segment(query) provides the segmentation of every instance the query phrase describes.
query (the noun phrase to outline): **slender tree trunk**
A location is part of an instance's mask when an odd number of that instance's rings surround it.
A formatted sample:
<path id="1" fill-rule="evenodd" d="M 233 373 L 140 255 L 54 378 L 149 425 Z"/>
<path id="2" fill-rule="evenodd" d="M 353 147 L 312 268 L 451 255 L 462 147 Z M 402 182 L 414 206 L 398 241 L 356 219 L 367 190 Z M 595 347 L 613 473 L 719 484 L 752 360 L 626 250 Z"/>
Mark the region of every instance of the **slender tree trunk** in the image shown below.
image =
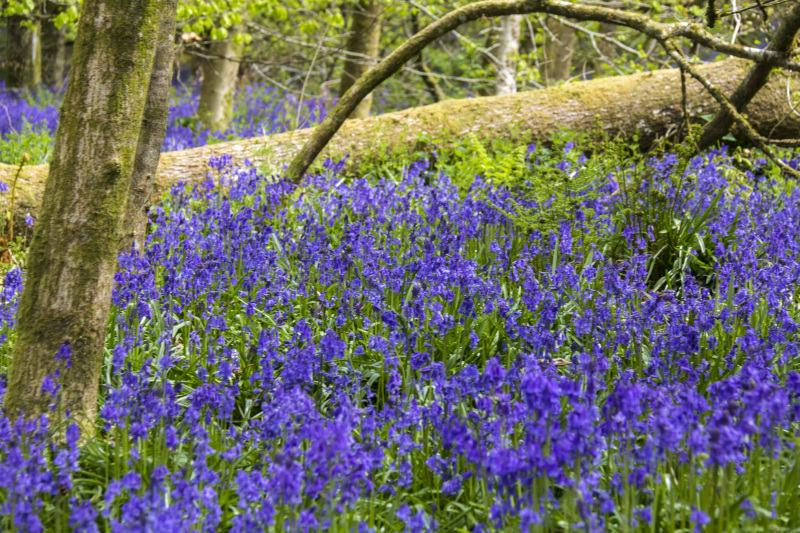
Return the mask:
<path id="1" fill-rule="evenodd" d="M 495 95 L 513 94 L 517 91 L 516 75 L 519 56 L 520 34 L 522 15 L 511 15 L 500 18 L 500 29 L 495 56 L 497 60 L 495 84 Z"/>
<path id="2" fill-rule="evenodd" d="M 198 113 L 201 123 L 210 130 L 219 131 L 227 129 L 233 117 L 233 105 L 242 47 L 234 42 L 232 37 L 238 29 L 232 27 L 226 40 L 212 41 L 209 47 L 209 53 L 212 57 L 203 63 L 203 78 L 198 109 Z"/>
<path id="3" fill-rule="evenodd" d="M 77 38 L 41 210 L 29 252 L 27 276 L 17 315 L 17 336 L 10 368 L 4 406 L 10 417 L 23 413 L 29 419 L 48 412 L 54 400 L 41 386 L 46 377 L 59 375 L 61 408 L 91 432 L 96 414 L 98 390 L 120 235 L 146 100 L 163 0 L 84 0 Z M 56 355 L 66 342 L 71 343 L 71 364 L 56 360 Z"/>
<path id="4" fill-rule="evenodd" d="M 593 63 L 594 77 L 602 76 L 605 73 L 613 70 L 608 63 L 613 61 L 616 56 L 616 48 L 614 44 L 606 40 L 595 38 L 595 43 L 596 49 L 599 53 L 594 59 Z M 612 37 L 616 32 L 616 26 L 606 23 L 600 23 L 598 29 L 598 33 Z"/>
<path id="5" fill-rule="evenodd" d="M 49 86 L 60 89 L 64 81 L 64 75 L 66 63 L 66 27 L 57 28 L 52 20 L 63 8 L 56 3 L 49 0 L 44 5 L 46 18 L 41 24 L 42 44 L 42 81 Z"/>
<path id="6" fill-rule="evenodd" d="M 435 101 L 433 102 L 439 102 L 445 100 L 446 96 L 444 92 L 441 88 L 436 78 L 427 64 L 424 57 L 424 52 L 420 52 L 416 61 L 417 69 L 423 74 L 420 74 L 422 80 L 426 87 L 427 91 Z M 415 12 L 412 17 L 412 29 L 414 34 L 418 33 L 420 29 L 418 13 Z"/>
<path id="7" fill-rule="evenodd" d="M 138 145 L 127 205 L 120 250 L 128 250 L 132 247 L 137 250 L 143 250 L 147 223 L 147 210 L 153 189 L 168 118 L 170 89 L 172 81 L 175 43 L 177 0 L 163 0 L 163 13 L 160 24 L 157 45 Z"/>
<path id="8" fill-rule="evenodd" d="M 7 67 L 6 80 L 6 86 L 10 88 L 31 88 L 42 81 L 41 48 L 41 36 L 40 23 L 36 21 L 29 27 L 22 26 L 26 19 L 20 16 L 12 16 L 7 18 L 7 39 L 6 62 Z"/>
<path id="9" fill-rule="evenodd" d="M 554 17 L 547 17 L 544 32 L 544 52 L 545 56 L 540 73 L 546 85 L 550 85 L 557 82 L 566 80 L 570 77 L 574 48 L 575 30 L 563 24 Z"/>
<path id="10" fill-rule="evenodd" d="M 345 60 L 339 90 L 340 99 L 349 90 L 353 83 L 372 67 L 366 57 L 377 58 L 379 54 L 379 47 L 381 31 L 381 25 L 382 5 L 381 0 L 362 0 L 350 11 L 350 22 L 348 36 L 345 46 L 345 50 L 362 57 L 348 55 Z M 351 114 L 349 118 L 365 118 L 370 115 L 372 100 L 372 93 L 363 99 Z"/>

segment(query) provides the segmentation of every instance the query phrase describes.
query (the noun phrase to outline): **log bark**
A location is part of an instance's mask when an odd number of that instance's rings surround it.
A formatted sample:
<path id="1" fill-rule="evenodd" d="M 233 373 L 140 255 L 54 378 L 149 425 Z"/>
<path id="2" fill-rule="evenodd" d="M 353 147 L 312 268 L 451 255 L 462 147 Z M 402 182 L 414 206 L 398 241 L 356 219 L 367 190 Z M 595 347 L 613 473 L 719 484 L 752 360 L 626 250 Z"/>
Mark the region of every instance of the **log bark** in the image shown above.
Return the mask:
<path id="1" fill-rule="evenodd" d="M 378 58 L 381 32 L 381 26 L 382 4 L 381 0 L 362 0 L 353 6 L 350 12 L 350 22 L 347 40 L 345 46 L 345 50 L 358 55 L 348 55 L 344 63 L 339 90 L 339 97 L 343 96 L 357 80 L 372 67 L 363 57 Z M 349 118 L 366 118 L 370 115 L 372 100 L 372 93 L 363 99 L 352 113 Z"/>
<path id="2" fill-rule="evenodd" d="M 586 132 L 600 124 L 609 134 L 629 138 L 638 132 L 641 147 L 646 149 L 658 138 L 677 129 L 681 120 L 680 73 L 676 68 L 626 76 L 609 77 L 509 95 L 453 100 L 360 120 L 347 121 L 322 155 L 333 157 L 350 156 L 351 164 L 376 150 L 419 149 L 421 135 L 443 139 L 461 139 L 472 133 L 483 139 L 502 137 L 522 142 L 547 140 L 562 128 Z M 178 182 L 199 183 L 206 178 L 209 157 L 230 154 L 238 164 L 247 159 L 272 171 L 280 171 L 298 152 L 315 130 L 311 128 L 269 136 L 216 144 L 192 149 L 161 154 L 152 200 L 157 201 L 160 195 Z M 762 135 L 768 135 L 776 124 L 781 124 L 772 133 L 775 138 L 800 137 L 800 119 L 792 113 L 785 97 L 786 73 L 776 73 L 745 109 L 750 120 Z M 18 184 L 16 212 L 24 217 L 26 211 L 36 216 L 42 200 L 48 165 L 24 167 Z M 698 66 L 698 70 L 724 91 L 731 92 L 743 80 L 751 64 L 747 60 L 730 59 Z M 688 109 L 693 118 L 717 112 L 718 104 L 690 77 L 687 82 Z M 0 180 L 10 185 L 16 171 L 14 166 L 0 164 Z M 0 196 L 0 209 L 7 209 L 9 194 Z"/>
<path id="3" fill-rule="evenodd" d="M 431 43 L 468 22 L 510 15 L 541 13 L 575 20 L 605 22 L 628 27 L 657 40 L 662 43 L 677 35 L 688 39 L 721 53 L 800 72 L 800 66 L 786 54 L 775 50 L 761 50 L 725 42 L 707 32 L 696 23 L 659 23 L 642 14 L 620 9 L 612 9 L 570 2 L 563 0 L 484 0 L 465 5 L 436 20 L 405 42 L 359 79 L 328 114 L 287 168 L 286 174 L 292 181 L 299 182 L 308 169 L 336 134 L 350 114 L 364 98 L 416 56 Z"/>
<path id="4" fill-rule="evenodd" d="M 17 312 L 17 337 L 10 367 L 4 407 L 9 416 L 31 418 L 50 412 L 50 405 L 59 402 L 59 412 L 68 412 L 91 434 L 94 424 L 114 276 L 117 266 L 118 244 L 146 100 L 160 18 L 161 0 L 85 0 L 55 143 L 40 214 L 28 256 L 26 281 Z M 56 398 L 42 388 L 47 376 L 59 380 L 61 389 Z M 67 341 L 72 352 L 70 365 L 55 358 Z"/>

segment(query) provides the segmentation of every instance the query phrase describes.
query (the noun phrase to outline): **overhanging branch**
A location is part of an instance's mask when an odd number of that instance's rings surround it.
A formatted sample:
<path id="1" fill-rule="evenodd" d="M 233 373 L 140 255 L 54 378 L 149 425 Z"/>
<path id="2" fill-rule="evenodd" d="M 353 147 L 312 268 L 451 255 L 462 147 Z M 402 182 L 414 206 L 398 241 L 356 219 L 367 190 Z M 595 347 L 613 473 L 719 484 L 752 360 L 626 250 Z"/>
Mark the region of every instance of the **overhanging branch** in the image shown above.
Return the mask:
<path id="1" fill-rule="evenodd" d="M 767 74 L 777 65 L 789 70 L 800 72 L 800 64 L 791 60 L 788 53 L 797 30 L 794 24 L 782 23 L 773 40 L 779 44 L 762 50 L 744 47 L 717 39 L 696 23 L 660 23 L 640 14 L 602 7 L 575 4 L 562 0 L 486 0 L 464 6 L 435 21 L 412 37 L 358 80 L 343 96 L 336 107 L 316 130 L 294 159 L 287 170 L 287 177 L 295 181 L 299 180 L 362 99 L 422 51 L 427 45 L 468 22 L 484 18 L 521 14 L 544 13 L 578 20 L 603 22 L 631 28 L 661 42 L 678 37 L 685 38 L 719 52 L 757 62 Z M 792 11 L 792 15 L 797 11 L 798 24 L 800 25 L 800 5 Z M 784 46 L 788 38 L 789 44 Z"/>

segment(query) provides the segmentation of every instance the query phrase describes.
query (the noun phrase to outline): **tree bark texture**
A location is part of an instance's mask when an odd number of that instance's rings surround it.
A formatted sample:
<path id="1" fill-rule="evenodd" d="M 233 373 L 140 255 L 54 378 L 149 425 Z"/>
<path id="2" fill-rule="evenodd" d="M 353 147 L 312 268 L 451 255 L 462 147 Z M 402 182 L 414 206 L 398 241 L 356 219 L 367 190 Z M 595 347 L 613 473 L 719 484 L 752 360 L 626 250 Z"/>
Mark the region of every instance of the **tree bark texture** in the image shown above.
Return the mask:
<path id="1" fill-rule="evenodd" d="M 516 74 L 519 57 L 520 33 L 523 15 L 512 15 L 499 18 L 500 30 L 497 43 L 496 51 L 494 55 L 497 61 L 495 84 L 495 95 L 511 94 L 517 92 Z"/>
<path id="2" fill-rule="evenodd" d="M 551 85 L 557 82 L 566 80 L 570 78 L 575 41 L 575 29 L 565 25 L 553 17 L 547 17 L 544 30 L 544 56 L 541 61 L 540 74 L 545 85 Z"/>
<path id="3" fill-rule="evenodd" d="M 347 55 L 344 62 L 339 91 L 339 97 L 343 96 L 357 80 L 372 67 L 367 58 L 378 58 L 381 32 L 381 25 L 382 5 L 381 0 L 361 0 L 351 8 L 348 35 L 345 46 L 345 51 L 352 53 Z M 371 92 L 359 104 L 351 114 L 349 118 L 365 118 L 370 116 L 372 100 Z"/>
<path id="4" fill-rule="evenodd" d="M 53 20 L 63 8 L 55 2 L 48 0 L 44 3 L 44 10 L 45 19 L 41 24 L 42 46 L 42 81 L 49 86 L 60 90 L 63 83 L 66 64 L 66 27 L 57 28 L 53 22 Z"/>
<path id="5" fill-rule="evenodd" d="M 152 192 L 167 124 L 175 47 L 177 0 L 162 0 L 163 4 L 156 49 L 136 155 L 127 203 L 120 250 L 128 250 L 132 247 L 141 251 L 145 241 L 148 202 Z"/>
<path id="6" fill-rule="evenodd" d="M 42 81 L 41 40 L 41 30 L 39 21 L 32 22 L 29 27 L 23 26 L 26 19 L 20 16 L 12 16 L 7 18 L 6 80 L 6 87 L 15 89 L 26 88 L 30 89 Z"/>
<path id="7" fill-rule="evenodd" d="M 658 138 L 677 129 L 682 121 L 680 75 L 677 68 L 624 76 L 603 78 L 503 96 L 452 100 L 355 121 L 347 121 L 322 156 L 339 157 L 349 154 L 351 164 L 376 150 L 421 149 L 419 139 L 423 135 L 436 139 L 461 139 L 473 133 L 483 139 L 504 138 L 521 142 L 547 142 L 561 127 L 577 131 L 588 131 L 600 124 L 609 135 L 630 138 L 637 132 L 641 147 L 646 149 Z M 230 154 L 238 164 L 247 159 L 278 172 L 296 155 L 315 129 L 302 130 L 161 154 L 152 199 L 154 203 L 177 182 L 200 183 L 207 177 L 209 157 Z M 776 73 L 746 108 L 750 121 L 763 136 L 772 133 L 775 138 L 800 137 L 800 118 L 792 114 L 784 92 L 788 74 Z M 43 195 L 48 165 L 25 167 L 18 181 L 16 213 L 38 215 Z M 750 65 L 747 60 L 731 59 L 698 66 L 697 70 L 726 92 L 733 91 L 744 78 Z M 717 112 L 717 103 L 691 77 L 687 76 L 687 93 L 690 116 L 698 120 L 700 116 Z M 11 184 L 17 167 L 0 164 L 0 181 Z M 0 195 L 0 210 L 7 209 L 9 196 Z M 14 224 L 25 224 L 21 217 Z"/>
<path id="8" fill-rule="evenodd" d="M 198 115 L 203 125 L 210 130 L 219 131 L 227 129 L 233 117 L 233 104 L 242 49 L 232 38 L 238 29 L 234 27 L 229 30 L 229 37 L 224 40 L 212 41 L 209 47 L 209 58 L 203 63 L 203 78 L 198 106 Z"/>
<path id="9" fill-rule="evenodd" d="M 93 428 L 120 234 L 147 95 L 163 0 L 85 0 L 48 176 L 29 254 L 25 287 L 19 303 L 15 343 L 4 404 L 6 412 L 13 417 L 22 412 L 28 419 L 47 412 L 54 399 L 41 389 L 45 376 L 61 375 L 60 410 L 67 411 L 90 433 Z M 71 344 L 71 365 L 55 360 L 61 346 L 68 340 Z"/>

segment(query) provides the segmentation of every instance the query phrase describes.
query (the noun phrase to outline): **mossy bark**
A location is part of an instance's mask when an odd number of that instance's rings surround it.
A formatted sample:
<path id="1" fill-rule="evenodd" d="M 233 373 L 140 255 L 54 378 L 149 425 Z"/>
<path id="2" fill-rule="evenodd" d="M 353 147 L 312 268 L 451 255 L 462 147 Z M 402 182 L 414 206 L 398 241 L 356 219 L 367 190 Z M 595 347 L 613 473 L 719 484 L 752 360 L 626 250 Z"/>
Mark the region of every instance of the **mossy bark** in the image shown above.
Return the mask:
<path id="1" fill-rule="evenodd" d="M 120 235 L 145 105 L 161 11 L 162 0 L 85 0 L 46 185 L 29 255 L 25 287 L 17 311 L 17 338 L 10 368 L 4 406 L 10 417 L 22 413 L 29 418 L 47 412 L 54 399 L 41 390 L 44 377 L 61 372 L 61 408 L 91 432 L 96 414 L 98 388 Z M 70 367 L 55 360 L 56 353 L 64 342 L 70 341 L 73 354 Z"/>
<path id="2" fill-rule="evenodd" d="M 728 43 L 710 34 L 697 23 L 661 23 L 641 14 L 621 9 L 614 9 L 555 0 L 486 0 L 466 5 L 433 22 L 408 40 L 357 81 L 318 127 L 288 167 L 286 176 L 298 182 L 316 158 L 324 149 L 351 113 L 365 97 L 432 42 L 467 22 L 509 15 L 539 13 L 577 20 L 604 22 L 628 27 L 657 40 L 663 41 L 678 33 L 682 36 L 719 52 L 763 63 L 771 71 L 776 65 L 800 73 L 800 65 L 785 53 L 779 50 L 759 50 Z M 783 40 L 783 36 L 776 35 L 775 40 Z M 783 32 L 783 24 L 778 33 Z"/>
<path id="3" fill-rule="evenodd" d="M 242 50 L 240 45 L 236 44 L 232 37 L 238 29 L 234 27 L 229 30 L 229 36 L 226 40 L 212 41 L 209 47 L 209 58 L 203 64 L 203 78 L 198 106 L 198 115 L 203 125 L 210 130 L 219 131 L 227 129 L 233 117 L 233 102 Z"/>
<path id="4" fill-rule="evenodd" d="M 63 83 L 66 64 L 66 27 L 57 28 L 53 22 L 54 18 L 60 13 L 63 7 L 55 2 L 48 0 L 44 4 L 44 10 L 45 20 L 41 23 L 42 45 L 42 81 L 49 86 L 60 89 Z"/>
<path id="5" fill-rule="evenodd" d="M 349 11 L 350 21 L 345 49 L 349 54 L 344 62 L 338 96 L 342 97 L 359 78 L 371 68 L 369 58 L 378 58 L 381 30 L 382 0 L 361 0 L 353 5 Z M 371 92 L 362 99 L 351 114 L 349 118 L 365 118 L 370 115 L 372 100 Z"/>
<path id="6" fill-rule="evenodd" d="M 609 77 L 498 97 L 488 97 L 453 100 L 382 115 L 359 121 L 347 121 L 323 152 L 323 156 L 338 157 L 350 154 L 350 164 L 357 164 L 360 159 L 378 150 L 417 150 L 421 136 L 458 140 L 472 133 L 483 139 L 502 138 L 520 142 L 546 142 L 563 127 L 575 131 L 589 131 L 599 125 L 612 136 L 631 138 L 636 133 L 642 148 L 646 149 L 657 139 L 679 128 L 682 114 L 681 107 L 680 74 L 676 68 L 625 76 Z M 155 202 L 177 182 L 200 183 L 206 178 L 209 157 L 230 154 L 238 164 L 248 159 L 278 173 L 313 135 L 314 128 L 268 136 L 215 144 L 192 149 L 161 154 L 151 201 Z M 793 114 L 785 94 L 788 73 L 776 73 L 746 108 L 748 118 L 760 134 L 778 137 L 800 137 L 800 118 Z M 19 177 L 16 212 L 22 216 L 28 211 L 36 217 L 40 211 L 48 165 L 25 167 Z M 746 75 L 749 65 L 748 61 L 733 59 L 697 66 L 697 70 L 725 92 L 733 91 Z M 688 78 L 689 113 L 694 120 L 716 111 L 717 103 L 694 79 Z M 10 184 L 18 167 L 0 164 L 0 181 Z M 8 195 L 0 195 L 0 212 L 8 208 Z M 19 218 L 14 224 L 23 225 L 25 219 Z M 800 82 L 794 75 L 793 84 Z"/>
<path id="7" fill-rule="evenodd" d="M 24 17 L 18 16 L 7 17 L 6 76 L 6 88 L 32 88 L 42 81 L 41 46 L 41 30 L 39 21 L 34 21 L 27 27 L 22 24 L 28 20 Z"/>
<path id="8" fill-rule="evenodd" d="M 153 189 L 168 118 L 169 100 L 174 61 L 177 0 L 163 0 L 162 11 L 157 44 L 137 150 L 133 173 L 126 208 L 126 213 L 120 250 L 128 250 L 132 247 L 142 251 L 146 233 L 147 213 L 148 203 Z"/>

